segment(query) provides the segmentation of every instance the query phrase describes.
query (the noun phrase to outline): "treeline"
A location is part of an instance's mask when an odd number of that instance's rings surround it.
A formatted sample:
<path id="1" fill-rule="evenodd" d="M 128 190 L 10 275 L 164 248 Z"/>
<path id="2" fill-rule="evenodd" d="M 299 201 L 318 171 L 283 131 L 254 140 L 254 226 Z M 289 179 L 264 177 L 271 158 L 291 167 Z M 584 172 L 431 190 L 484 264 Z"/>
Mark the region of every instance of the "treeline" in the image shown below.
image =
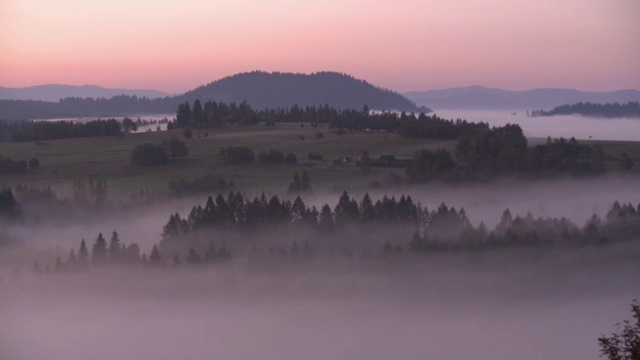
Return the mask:
<path id="1" fill-rule="evenodd" d="M 109 119 L 107 120 L 97 120 L 85 122 L 57 121 L 28 121 L 6 122 L 0 122 L 0 139 L 15 141 L 37 141 L 87 137 L 122 136 L 123 130 L 121 125 L 116 119 Z"/>
<path id="2" fill-rule="evenodd" d="M 0 215 L 10 216 L 12 217 L 18 215 L 20 212 L 20 208 L 18 203 L 12 191 L 9 187 L 3 186 L 0 189 Z"/>
<path id="3" fill-rule="evenodd" d="M 325 204 L 320 214 L 304 206 L 297 197 L 293 204 L 273 197 L 268 201 L 263 196 L 243 204 L 261 203 L 262 217 L 256 217 L 265 225 L 294 226 L 299 222 L 315 226 L 324 237 L 316 237 L 314 241 L 322 241 L 326 237 L 340 236 L 340 232 L 327 230 L 338 230 L 348 224 L 364 226 L 370 230 L 364 242 L 360 241 L 360 248 L 353 248 L 354 244 L 345 239 L 340 253 L 349 258 L 370 259 L 375 253 L 380 260 L 410 254 L 420 255 L 447 252 L 470 252 L 529 247 L 546 248 L 571 248 L 585 246 L 601 246 L 616 242 L 640 241 L 640 205 L 615 203 L 603 219 L 594 214 L 582 228 L 566 218 L 534 218 L 530 213 L 523 217 L 514 215 L 506 208 L 499 223 L 490 231 L 482 222 L 477 226 L 472 225 L 463 208 L 456 209 L 443 203 L 437 209 L 430 211 L 412 202 L 409 197 L 402 196 L 399 202 L 386 196 L 372 205 L 367 194 L 359 204 L 344 192 L 334 210 Z M 231 226 L 240 229 L 238 220 L 233 220 L 233 199 L 228 202 L 219 195 L 215 201 L 209 198 L 206 208 L 195 208 L 187 219 L 183 219 L 177 214 L 172 215 L 165 228 L 160 246 L 154 245 L 149 256 L 141 254 L 138 244 L 122 245 L 117 232 L 113 232 L 109 244 L 100 233 L 95 240 L 90 253 L 83 238 L 77 253 L 72 248 L 65 263 L 58 255 L 53 271 L 84 270 L 109 265 L 147 265 L 151 267 L 186 264 L 195 265 L 220 263 L 232 259 L 231 251 L 223 241 L 219 247 L 211 239 L 204 248 L 190 238 L 189 233 L 198 229 L 227 229 Z M 248 252 L 253 260 L 266 256 L 279 261 L 286 258 L 299 259 L 311 259 L 316 253 L 312 250 L 315 244 L 306 240 L 299 244 L 296 240 L 287 245 L 265 245 L 256 242 Z M 387 226 L 392 224 L 409 225 L 416 229 L 412 237 L 404 241 L 388 240 L 381 245 L 372 235 L 380 230 L 380 226 Z M 299 218 L 294 210 L 285 210 L 296 208 L 310 210 L 310 214 Z M 38 274 L 44 272 L 36 261 L 33 270 Z M 229 200 L 241 195 L 230 193 Z M 45 272 L 51 272 L 48 265 Z"/>
<path id="4" fill-rule="evenodd" d="M 627 103 L 605 103 L 605 104 L 586 102 L 580 102 L 572 104 L 566 104 L 558 106 L 550 110 L 534 110 L 529 113 L 530 116 L 544 116 L 565 115 L 580 114 L 578 115 L 597 117 L 608 117 L 612 118 L 621 117 L 640 117 L 640 102 L 636 101 L 631 101 Z"/>
<path id="5" fill-rule="evenodd" d="M 41 187 L 18 184 L 13 190 L 9 187 L 4 186 L 0 187 L 0 215 L 4 214 L 19 215 L 23 217 L 34 216 L 39 220 L 45 213 L 47 218 L 65 217 L 74 211 L 85 213 L 89 209 L 95 210 L 106 209 L 110 204 L 108 200 L 108 185 L 106 180 L 99 178 L 91 178 L 87 180 L 75 179 L 71 184 L 71 193 L 69 198 L 62 198 L 49 186 Z"/>
<path id="6" fill-rule="evenodd" d="M 518 216 L 513 217 L 509 210 L 505 210 L 500 221 L 493 230 L 489 231 L 483 223 L 476 227 L 466 223 L 456 222 L 455 216 L 449 223 L 449 235 L 444 235 L 439 231 L 434 232 L 429 222 L 422 230 L 416 231 L 409 244 L 409 250 L 418 253 L 426 253 L 448 251 L 463 251 L 486 250 L 500 248 L 531 247 L 570 247 L 590 245 L 602 245 L 615 242 L 640 240 L 640 204 L 635 207 L 631 204 L 621 204 L 616 201 L 603 220 L 595 213 L 582 228 L 565 218 L 534 218 L 530 213 L 523 217 Z"/>
<path id="7" fill-rule="evenodd" d="M 255 110 L 245 102 L 239 104 L 208 101 L 203 105 L 199 100 L 195 100 L 192 106 L 188 101 L 180 104 L 177 109 L 175 122 L 169 124 L 169 128 L 207 128 L 230 124 L 247 125 L 261 123 L 269 124 L 282 123 L 306 123 L 315 126 L 322 124 L 338 129 L 398 132 L 403 136 L 412 137 L 444 139 L 454 139 L 463 133 L 490 128 L 484 123 L 472 123 L 459 119 L 455 121 L 442 119 L 434 115 L 428 116 L 421 112 L 417 117 L 414 113 L 372 112 L 365 106 L 362 110 L 350 109 L 339 109 L 326 105 L 301 107 L 296 105 L 286 108 Z"/>
<path id="8" fill-rule="evenodd" d="M 167 265 L 179 265 L 183 263 L 194 265 L 203 264 L 211 265 L 225 262 L 231 259 L 232 255 L 223 242 L 218 248 L 212 240 L 207 250 L 202 257 L 191 247 L 187 255 L 183 260 L 178 253 L 165 259 L 161 254 L 157 245 L 155 244 L 147 257 L 147 253 L 141 253 L 139 245 L 134 242 L 127 245 L 121 242 L 118 232 L 113 230 L 109 243 L 100 232 L 92 244 L 90 251 L 84 238 L 82 239 L 77 252 L 72 248 L 64 260 L 59 254 L 53 264 L 42 266 L 37 260 L 33 265 L 32 270 L 34 274 L 39 275 L 45 273 L 57 273 L 87 271 L 94 269 L 127 266 L 145 266 L 157 268 Z"/>
<path id="9" fill-rule="evenodd" d="M 188 156 L 188 148 L 185 142 L 174 136 L 173 138 L 163 140 L 159 143 L 149 143 L 139 144 L 135 146 L 131 153 L 130 160 L 130 164 L 138 166 L 154 166 L 166 164 L 171 160 L 179 158 L 183 158 Z"/>
<path id="10" fill-rule="evenodd" d="M 504 126 L 481 130 L 471 133 L 464 133 L 459 136 L 453 154 L 445 149 L 432 150 L 424 149 L 417 152 L 406 172 L 408 183 L 422 183 L 437 179 L 453 181 L 478 180 L 503 175 L 535 177 L 543 177 L 566 174 L 580 176 L 601 174 L 606 172 L 606 156 L 601 145 L 592 146 L 580 144 L 575 138 L 567 139 L 554 139 L 548 138 L 546 143 L 529 147 L 528 142 L 519 125 L 508 124 Z M 634 166 L 632 159 L 623 156 L 620 169 L 629 170 Z"/>
<path id="11" fill-rule="evenodd" d="M 214 228 L 243 231 L 250 231 L 275 225 L 290 224 L 308 225 L 319 230 L 330 232 L 350 223 L 381 224 L 400 223 L 416 227 L 431 216 L 427 209 L 415 203 L 410 196 L 402 196 L 398 199 L 386 196 L 374 202 L 367 193 L 358 201 L 350 196 L 345 190 L 340 197 L 336 206 L 332 209 L 327 203 L 319 208 L 306 205 L 299 195 L 292 201 L 274 196 L 268 198 L 263 194 L 252 199 L 246 198 L 241 192 L 229 192 L 226 198 L 220 194 L 214 198 L 210 196 L 204 205 L 195 205 L 185 218 L 178 213 L 172 214 L 163 228 L 162 237 L 164 243 L 178 242 L 186 236 L 201 229 Z M 463 208 L 458 213 L 465 217 Z"/>
<path id="12" fill-rule="evenodd" d="M 74 117 L 102 117 L 128 115 L 138 113 L 172 113 L 180 101 L 177 97 L 170 97 L 150 99 L 146 97 L 119 95 L 109 98 L 87 98 L 71 97 L 62 99 L 57 102 L 30 100 L 0 100 L 0 116 L 4 119 L 44 119 Z"/>

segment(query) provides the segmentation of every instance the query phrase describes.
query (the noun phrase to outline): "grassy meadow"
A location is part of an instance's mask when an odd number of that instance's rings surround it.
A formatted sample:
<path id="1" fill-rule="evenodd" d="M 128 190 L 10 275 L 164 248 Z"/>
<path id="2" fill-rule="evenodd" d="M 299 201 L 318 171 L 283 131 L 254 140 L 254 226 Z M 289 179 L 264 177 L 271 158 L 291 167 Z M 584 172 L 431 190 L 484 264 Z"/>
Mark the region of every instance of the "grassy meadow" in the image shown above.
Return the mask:
<path id="1" fill-rule="evenodd" d="M 455 142 L 404 138 L 394 133 L 375 133 L 353 132 L 339 136 L 325 126 L 314 128 L 308 125 L 302 127 L 298 124 L 278 124 L 274 126 L 255 125 L 251 126 L 237 126 L 231 125 L 219 128 L 193 131 L 193 138 L 184 139 L 180 130 L 134 133 L 119 138 L 108 137 L 53 140 L 40 142 L 0 143 L 0 154 L 16 160 L 38 157 L 42 166 L 30 170 L 25 174 L 3 176 L 0 182 L 11 187 L 20 184 L 39 186 L 51 185 L 60 190 L 68 186 L 76 179 L 103 178 L 107 180 L 111 194 L 118 193 L 125 196 L 146 189 L 158 194 L 168 193 L 168 181 L 181 179 L 190 180 L 209 174 L 220 175 L 235 182 L 236 188 L 246 190 L 279 187 L 284 191 L 296 172 L 309 171 L 314 189 L 329 189 L 333 187 L 354 187 L 365 186 L 374 181 L 382 181 L 391 171 L 403 176 L 404 169 L 373 168 L 366 172 L 354 166 L 335 166 L 332 161 L 342 156 L 351 156 L 359 159 L 363 151 L 368 151 L 372 159 L 384 154 L 392 154 L 399 158 L 409 158 L 420 148 L 445 148 L 453 150 Z M 179 137 L 187 143 L 189 154 L 188 158 L 175 160 L 166 165 L 150 167 L 133 166 L 129 164 L 131 150 L 138 144 L 149 142 L 159 142 L 173 136 Z M 258 162 L 248 165 L 224 165 L 218 158 L 220 147 L 247 146 L 256 153 L 273 149 L 295 154 L 298 159 L 298 165 L 264 165 Z M 308 161 L 309 151 L 321 155 L 325 158 L 320 161 Z M 317 132 L 322 132 L 324 137 L 316 138 Z"/>
<path id="2" fill-rule="evenodd" d="M 395 133 L 349 132 L 340 136 L 326 127 L 313 128 L 307 124 L 303 127 L 298 124 L 278 124 L 274 126 L 255 125 L 249 126 L 230 125 L 218 128 L 194 131 L 191 139 L 183 139 L 182 130 L 145 132 L 129 134 L 123 137 L 108 137 L 55 140 L 39 142 L 0 143 L 0 154 L 13 159 L 29 159 L 37 156 L 42 166 L 19 175 L 2 175 L 0 183 L 13 187 L 19 184 L 35 186 L 52 186 L 62 194 L 77 179 L 103 178 L 107 180 L 111 195 L 127 197 L 142 190 L 148 190 L 154 194 L 163 195 L 168 194 L 168 183 L 173 180 L 184 179 L 188 181 L 209 174 L 222 176 L 226 179 L 234 181 L 238 190 L 257 190 L 273 188 L 285 190 L 295 173 L 305 170 L 309 172 L 315 190 L 329 190 L 333 188 L 362 188 L 376 181 L 382 183 L 391 172 L 404 176 L 404 169 L 372 168 L 366 172 L 353 165 L 335 166 L 332 161 L 342 156 L 350 156 L 359 159 L 363 151 L 367 151 L 372 159 L 384 154 L 391 154 L 399 158 L 411 158 L 416 150 L 423 148 L 444 148 L 453 151 L 455 141 L 431 140 L 404 138 Z M 166 165 L 150 167 L 137 167 L 129 164 L 131 150 L 138 144 L 149 142 L 159 142 L 174 136 L 186 141 L 189 151 L 188 158 L 175 160 Z M 298 165 L 264 165 L 258 162 L 248 165 L 224 165 L 218 158 L 220 147 L 247 146 L 256 153 L 273 149 L 296 154 Z M 628 153 L 636 164 L 640 164 L 640 142 L 584 141 L 589 144 L 602 144 L 609 157 L 607 167 L 615 172 L 619 167 L 617 160 L 622 153 Z M 309 151 L 321 155 L 325 160 L 317 161 L 307 160 Z M 543 139 L 531 139 L 532 146 Z M 322 138 L 315 137 L 318 132 L 325 134 Z"/>

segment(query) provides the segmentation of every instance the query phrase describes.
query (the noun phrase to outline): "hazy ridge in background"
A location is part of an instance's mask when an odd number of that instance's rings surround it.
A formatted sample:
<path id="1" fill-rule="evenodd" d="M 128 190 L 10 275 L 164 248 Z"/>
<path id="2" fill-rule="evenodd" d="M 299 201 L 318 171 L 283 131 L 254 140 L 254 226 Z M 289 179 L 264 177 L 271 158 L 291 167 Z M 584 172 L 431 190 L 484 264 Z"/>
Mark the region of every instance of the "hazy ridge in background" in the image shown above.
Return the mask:
<path id="1" fill-rule="evenodd" d="M 573 89 L 544 88 L 519 91 L 514 91 L 478 86 L 465 87 L 420 91 L 413 91 L 402 94 L 417 104 L 427 106 L 434 110 L 445 109 L 509 109 L 520 110 L 549 109 L 560 105 L 581 102 L 608 103 L 619 102 L 640 101 L 640 91 L 631 89 L 606 92 L 590 92 Z"/>
<path id="2" fill-rule="evenodd" d="M 104 116 L 117 116 L 143 114 L 165 114 L 176 109 L 179 103 L 189 102 L 193 103 L 197 98 L 203 103 L 209 100 L 228 103 L 239 103 L 246 101 L 253 109 L 302 107 L 313 106 L 328 106 L 339 109 L 362 109 L 366 106 L 371 109 L 382 110 L 415 111 L 430 111 L 427 107 L 419 108 L 415 103 L 396 92 L 373 85 L 365 81 L 345 74 L 333 72 L 320 72 L 311 74 L 289 73 L 272 73 L 255 71 L 248 73 L 243 73 L 223 78 L 180 95 L 160 97 L 162 93 L 131 93 L 139 98 L 121 97 L 106 97 L 91 86 L 85 87 L 43 86 L 52 91 L 46 94 L 50 98 L 63 98 L 56 101 L 45 101 L 37 100 L 37 93 L 22 89 L 22 100 L 5 100 L 11 96 L 19 96 L 0 93 L 0 119 L 42 119 L 64 117 Z M 125 90 L 113 90 L 120 96 Z M 94 100 L 99 92 L 100 100 Z M 32 96 L 34 100 L 27 100 L 27 96 Z M 68 99 L 69 95 L 76 98 Z"/>
<path id="3" fill-rule="evenodd" d="M 87 98 L 109 98 L 120 95 L 125 95 L 152 98 L 169 96 L 170 94 L 161 91 L 148 89 L 105 88 L 97 85 L 75 85 L 53 84 L 46 84 L 27 87 L 16 88 L 0 86 L 0 99 L 7 100 L 32 100 L 56 102 L 64 98 L 72 97 Z"/>

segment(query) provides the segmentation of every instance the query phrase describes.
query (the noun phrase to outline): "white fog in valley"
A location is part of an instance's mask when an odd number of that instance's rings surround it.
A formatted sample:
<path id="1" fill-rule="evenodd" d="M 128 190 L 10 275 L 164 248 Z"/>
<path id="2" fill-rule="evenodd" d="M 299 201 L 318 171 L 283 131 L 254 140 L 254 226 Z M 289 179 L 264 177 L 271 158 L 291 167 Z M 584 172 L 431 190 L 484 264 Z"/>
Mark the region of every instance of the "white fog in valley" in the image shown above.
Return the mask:
<path id="1" fill-rule="evenodd" d="M 438 116 L 447 119 L 464 119 L 471 122 L 485 122 L 492 126 L 503 126 L 509 123 L 517 123 L 522 128 L 525 135 L 530 138 L 558 138 L 563 137 L 567 139 L 573 137 L 579 140 L 591 139 L 596 140 L 631 141 L 640 141 L 640 118 L 598 118 L 575 115 L 528 117 L 526 109 L 518 110 L 503 109 L 493 110 L 477 110 L 443 109 L 434 111 Z"/>
<path id="2" fill-rule="evenodd" d="M 422 186 L 382 190 L 355 189 L 350 191 L 350 195 L 360 201 L 366 191 L 370 194 L 374 202 L 385 195 L 398 197 L 409 194 L 415 202 L 434 210 L 443 203 L 456 208 L 464 208 L 472 224 L 476 226 L 482 222 L 491 229 L 500 219 L 504 210 L 508 208 L 513 215 L 526 216 L 529 212 L 535 217 L 567 218 L 581 227 L 594 214 L 604 217 L 616 201 L 638 205 L 640 201 L 637 179 L 632 178 L 602 176 L 589 179 L 557 179 L 532 181 L 502 180 L 485 184 L 465 184 L 455 185 L 434 183 Z M 202 195 L 157 203 L 150 206 L 124 210 L 92 217 L 67 219 L 62 227 L 58 221 L 41 221 L 10 225 L 7 229 L 10 234 L 36 249 L 62 250 L 61 255 L 65 255 L 71 247 L 77 247 L 81 239 L 86 239 L 89 245 L 101 231 L 107 238 L 116 229 L 124 243 L 135 242 L 140 245 L 142 251 L 148 253 L 154 243 L 159 242 L 163 225 L 167 222 L 170 215 L 177 212 L 186 217 L 193 205 L 205 205 L 208 195 Z M 317 190 L 313 195 L 303 196 L 305 202 L 320 209 L 325 202 L 334 208 L 341 193 Z M 293 200 L 291 196 L 274 189 L 265 193 Z M 247 193 L 248 198 L 259 197 L 261 193 Z M 406 243 L 411 239 L 392 239 L 399 243 Z"/>
<path id="3" fill-rule="evenodd" d="M 146 254 L 158 240 L 169 215 L 177 210 L 185 216 L 192 205 L 205 203 L 206 195 L 112 214 L 102 214 L 100 219 L 75 219 L 65 226 L 45 221 L 10 225 L 7 231 L 23 240 L 30 252 L 4 253 L 0 289 L 0 359 L 98 359 L 391 359 L 599 359 L 598 337 L 615 331 L 615 323 L 627 318 L 630 300 L 640 297 L 640 243 L 636 241 L 608 245 L 571 248 L 529 248 L 414 255 L 408 253 L 398 259 L 364 261 L 320 252 L 322 238 L 313 238 L 317 255 L 307 262 L 284 261 L 275 265 L 254 260 L 229 234 L 211 233 L 215 241 L 227 241 L 235 256 L 229 263 L 197 268 L 106 268 L 83 272 L 33 276 L 30 271 L 34 259 L 52 265 L 56 255 L 66 256 L 71 247 L 77 248 L 82 237 L 90 247 L 99 231 L 107 238 L 115 228 L 124 243 L 137 242 Z M 636 178 L 598 178 L 582 180 L 554 180 L 531 182 L 502 181 L 497 183 L 456 186 L 435 184 L 392 191 L 370 192 L 374 201 L 384 195 L 408 194 L 431 210 L 445 202 L 448 206 L 464 207 L 472 223 L 494 227 L 506 207 L 516 216 L 567 217 L 581 227 L 593 213 L 605 216 L 613 202 L 640 204 Z M 304 239 L 312 234 L 270 231 L 252 237 L 257 244 L 289 244 L 292 239 Z M 406 247 L 410 237 L 382 229 L 370 250 L 377 253 L 383 239 Z M 305 199 L 306 203 L 335 205 L 340 193 L 318 193 Z M 353 239 L 339 232 L 324 239 L 326 244 L 367 243 L 367 239 Z M 354 198 L 361 199 L 363 191 L 353 191 Z M 12 273 L 21 264 L 20 274 Z"/>
<path id="4" fill-rule="evenodd" d="M 247 266 L 246 259 L 238 259 L 223 267 L 193 271 L 168 269 L 130 271 L 106 270 L 82 274 L 60 275 L 4 281 L 0 301 L 0 357 L 4 359 L 297 359 L 388 359 L 400 356 L 404 359 L 470 359 L 521 359 L 598 359 L 597 337 L 614 330 L 613 324 L 626 316 L 628 303 L 640 293 L 640 267 L 637 261 L 640 249 L 637 245 L 614 246 L 603 249 L 582 249 L 569 253 L 552 251 L 534 252 L 505 251 L 496 254 L 450 255 L 435 256 L 398 263 L 349 264 L 337 259 L 327 259 L 269 270 Z"/>

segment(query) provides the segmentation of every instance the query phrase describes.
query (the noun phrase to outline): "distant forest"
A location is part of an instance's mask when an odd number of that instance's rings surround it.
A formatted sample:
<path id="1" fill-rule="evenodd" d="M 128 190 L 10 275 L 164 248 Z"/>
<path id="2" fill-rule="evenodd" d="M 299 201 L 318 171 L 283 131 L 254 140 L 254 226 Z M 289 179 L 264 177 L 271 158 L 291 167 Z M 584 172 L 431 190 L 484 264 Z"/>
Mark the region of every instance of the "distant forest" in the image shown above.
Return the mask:
<path id="1" fill-rule="evenodd" d="M 608 103 L 602 104 L 587 102 L 581 102 L 573 104 L 567 104 L 559 106 L 547 111 L 545 110 L 537 110 L 530 112 L 530 116 L 543 116 L 566 115 L 576 114 L 585 116 L 596 117 L 620 118 L 625 117 L 640 117 L 640 102 L 636 101 L 625 103 Z"/>
<path id="2" fill-rule="evenodd" d="M 344 191 L 334 209 L 325 203 L 320 210 L 307 206 L 299 196 L 293 202 L 273 196 L 269 199 L 264 196 L 251 200 L 231 191 L 226 198 L 219 194 L 214 201 L 210 196 L 205 206 L 194 206 L 188 217 L 183 218 L 178 214 L 171 215 L 163 229 L 162 240 L 153 247 L 149 255 L 142 254 L 137 243 L 125 245 L 114 229 L 109 243 L 100 233 L 90 247 L 83 238 L 77 252 L 72 248 L 65 262 L 59 255 L 53 266 L 46 265 L 44 272 L 81 271 L 108 265 L 141 265 L 153 267 L 187 265 L 197 266 L 218 264 L 230 260 L 243 246 L 228 241 L 214 242 L 211 238 L 211 230 L 250 232 L 257 235 L 265 235 L 269 229 L 289 226 L 299 231 L 306 229 L 319 235 L 309 239 L 282 244 L 269 243 L 266 235 L 264 245 L 260 243 L 260 236 L 249 251 L 249 263 L 271 259 L 278 263 L 292 261 L 297 263 L 307 261 L 318 255 L 340 255 L 353 260 L 400 259 L 404 256 L 448 252 L 469 252 L 516 248 L 571 248 L 583 246 L 600 246 L 618 242 L 637 241 L 640 230 L 640 205 L 614 203 L 604 219 L 594 214 L 581 228 L 567 218 L 535 218 L 530 214 L 514 217 L 508 209 L 504 210 L 501 219 L 492 230 L 481 223 L 477 226 L 472 225 L 463 208 L 458 209 L 442 204 L 432 211 L 413 202 L 409 196 L 401 196 L 399 200 L 386 196 L 374 202 L 366 193 L 359 202 Z M 336 238 L 345 229 L 356 227 L 371 234 L 394 225 L 414 232 L 410 238 L 389 240 L 381 244 L 375 240 L 356 244 L 344 239 L 340 249 L 331 250 L 322 244 L 327 237 Z M 35 274 L 43 273 L 43 267 L 37 261 L 32 268 Z"/>
<path id="3" fill-rule="evenodd" d="M 136 114 L 164 114 L 174 112 L 178 104 L 188 101 L 193 101 L 197 98 L 228 103 L 236 103 L 247 102 L 257 109 L 265 109 L 288 108 L 294 106 L 321 106 L 326 105 L 339 109 L 353 108 L 360 109 L 366 105 L 373 109 L 381 110 L 430 111 L 426 108 L 418 108 L 415 104 L 398 93 L 371 85 L 365 81 L 356 79 L 348 75 L 330 72 L 324 72 L 312 74 L 270 73 L 256 71 L 227 77 L 197 88 L 182 95 L 151 99 L 146 97 L 120 95 L 109 98 L 89 98 L 69 97 L 56 102 L 25 100 L 0 100 L 0 119 L 8 120 L 23 119 L 40 119 L 82 117 L 130 116 Z"/>
<path id="4" fill-rule="evenodd" d="M 366 106 L 361 110 L 332 108 L 326 105 L 321 107 L 293 107 L 256 111 L 245 102 L 239 104 L 208 101 L 203 105 L 197 99 L 192 106 L 189 102 L 179 103 L 175 119 L 167 124 L 167 129 L 209 129 L 229 124 L 248 125 L 262 123 L 268 126 L 283 122 L 306 123 L 312 126 L 325 123 L 338 134 L 343 134 L 347 131 L 376 131 L 395 132 L 406 137 L 449 140 L 456 140 L 454 153 L 444 149 L 416 151 L 413 160 L 405 164 L 408 183 L 423 183 L 433 180 L 458 181 L 479 180 L 501 175 L 551 176 L 559 174 L 586 175 L 603 174 L 606 170 L 605 162 L 607 158 L 601 146 L 580 144 L 574 139 L 548 139 L 547 143 L 529 147 L 520 125 L 512 124 L 492 128 L 486 123 L 474 123 L 459 119 L 453 121 L 422 113 L 371 112 Z M 74 137 L 95 136 L 121 136 L 126 130 L 114 120 L 99 120 L 82 124 L 66 122 L 0 122 L 0 139 L 18 141 L 34 141 Z M 618 160 L 623 171 L 631 170 L 635 165 L 626 152 Z"/>
<path id="5" fill-rule="evenodd" d="M 245 103 L 229 105 L 210 101 L 203 105 L 197 99 L 192 106 L 187 102 L 179 105 L 175 122 L 169 123 L 169 128 L 206 128 L 219 126 L 226 123 L 250 124 L 261 122 L 272 124 L 279 122 L 322 123 L 327 124 L 338 133 L 348 130 L 357 131 L 379 131 L 396 132 L 405 137 L 452 140 L 457 140 L 454 153 L 444 149 L 417 151 L 407 170 L 407 183 L 422 183 L 434 180 L 456 181 L 481 179 L 501 175 L 546 176 L 560 174 L 587 175 L 604 173 L 606 156 L 601 146 L 582 145 L 575 139 L 548 139 L 546 143 L 530 147 L 519 125 L 513 124 L 492 128 L 486 123 L 474 123 L 459 119 L 453 121 L 422 113 L 417 116 L 412 113 L 374 113 L 365 108 L 361 110 L 339 110 L 328 107 L 313 107 L 255 111 Z M 630 170 L 634 165 L 628 154 L 624 154 L 619 163 L 622 170 Z"/>

